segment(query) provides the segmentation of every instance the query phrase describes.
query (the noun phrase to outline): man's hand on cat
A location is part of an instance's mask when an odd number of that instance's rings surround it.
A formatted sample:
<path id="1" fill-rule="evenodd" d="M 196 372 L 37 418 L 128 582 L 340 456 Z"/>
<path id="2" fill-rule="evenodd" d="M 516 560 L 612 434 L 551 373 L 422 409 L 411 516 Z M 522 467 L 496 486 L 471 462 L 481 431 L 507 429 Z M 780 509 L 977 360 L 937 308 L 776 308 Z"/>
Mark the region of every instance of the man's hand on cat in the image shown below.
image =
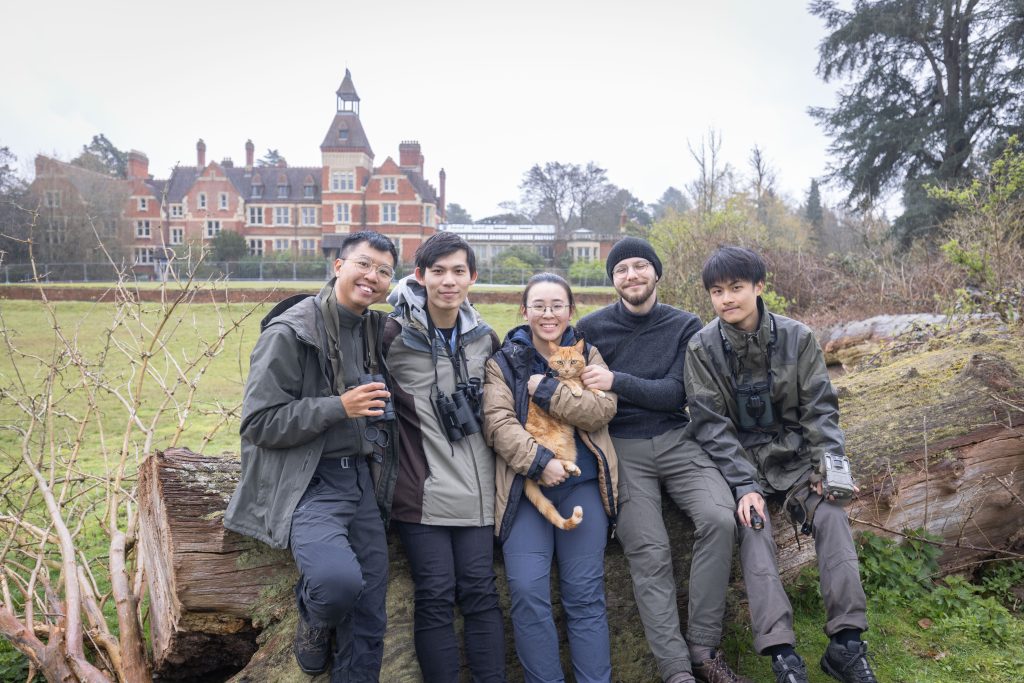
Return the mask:
<path id="1" fill-rule="evenodd" d="M 593 365 L 587 365 L 581 375 L 581 379 L 587 389 L 609 391 L 612 389 L 612 385 L 614 378 L 614 373 L 606 368 L 601 366 Z"/>
<path id="2" fill-rule="evenodd" d="M 541 485 L 549 487 L 557 486 L 565 481 L 569 476 L 561 460 L 557 458 L 552 458 L 545 467 L 541 474 L 540 481 Z"/>
<path id="3" fill-rule="evenodd" d="M 541 381 L 544 379 L 545 375 L 541 374 L 533 374 L 528 381 L 528 392 L 531 397 L 534 395 Z"/>

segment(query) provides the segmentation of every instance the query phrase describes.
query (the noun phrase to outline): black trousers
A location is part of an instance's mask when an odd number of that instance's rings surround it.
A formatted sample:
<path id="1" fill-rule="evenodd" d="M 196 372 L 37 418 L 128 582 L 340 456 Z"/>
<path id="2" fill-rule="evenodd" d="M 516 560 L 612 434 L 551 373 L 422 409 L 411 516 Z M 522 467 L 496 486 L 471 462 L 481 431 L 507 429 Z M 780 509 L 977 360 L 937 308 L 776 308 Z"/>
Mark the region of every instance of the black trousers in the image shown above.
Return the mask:
<path id="1" fill-rule="evenodd" d="M 384 526 L 377 506 L 368 465 L 364 458 L 321 459 L 311 481 L 293 513 L 290 546 L 301 576 L 296 586 L 298 610 L 310 625 L 334 629 L 334 645 L 331 683 L 375 682 L 379 680 L 386 623 L 386 592 L 388 572 L 387 544 Z"/>
<path id="2" fill-rule="evenodd" d="M 459 679 L 460 657 L 454 626 L 454 608 L 457 602 L 463 617 L 465 651 L 473 683 L 505 683 L 505 635 L 498 599 L 493 568 L 494 526 L 466 527 L 435 526 L 403 522 L 394 522 L 408 557 L 415 586 L 415 645 L 424 683 L 457 683 Z"/>

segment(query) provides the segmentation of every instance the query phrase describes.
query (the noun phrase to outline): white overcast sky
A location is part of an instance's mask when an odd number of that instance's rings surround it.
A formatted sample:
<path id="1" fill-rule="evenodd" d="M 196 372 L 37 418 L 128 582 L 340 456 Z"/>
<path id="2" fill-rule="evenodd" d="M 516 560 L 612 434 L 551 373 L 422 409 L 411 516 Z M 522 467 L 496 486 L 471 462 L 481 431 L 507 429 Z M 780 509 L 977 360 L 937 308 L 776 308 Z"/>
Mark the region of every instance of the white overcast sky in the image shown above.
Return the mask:
<path id="1" fill-rule="evenodd" d="M 515 2 L 394 0 L 386 2 L 176 1 L 167 3 L 60 0 L 47 2 L 5 2 L 0 10 L 6 59 L 0 77 L 0 145 L 10 146 L 27 176 L 37 152 L 70 160 L 95 133 L 104 133 L 118 147 L 146 152 L 153 175 L 166 178 L 174 163 L 195 164 L 195 140 L 205 139 L 208 161 L 227 157 L 244 164 L 244 140 L 253 139 L 258 156 L 276 147 L 291 165 L 320 166 L 319 146 L 335 113 L 335 92 L 348 66 L 361 99 L 361 118 L 379 165 L 407 138 L 421 141 L 427 177 L 436 187 L 439 168 L 447 169 L 447 200 L 465 206 L 476 219 L 498 212 L 498 202 L 518 198 L 521 176 L 534 162 L 595 162 L 607 169 L 610 180 L 651 203 L 669 186 L 684 187 L 697 173 L 686 149 L 713 128 L 723 134 L 723 156 L 744 170 L 751 146 L 759 144 L 777 173 L 781 191 L 798 202 L 804 197 L 811 178 L 826 172 L 828 140 L 807 114 L 807 106 L 834 104 L 834 86 L 822 83 L 814 73 L 823 27 L 799 0 L 519 0 Z"/>

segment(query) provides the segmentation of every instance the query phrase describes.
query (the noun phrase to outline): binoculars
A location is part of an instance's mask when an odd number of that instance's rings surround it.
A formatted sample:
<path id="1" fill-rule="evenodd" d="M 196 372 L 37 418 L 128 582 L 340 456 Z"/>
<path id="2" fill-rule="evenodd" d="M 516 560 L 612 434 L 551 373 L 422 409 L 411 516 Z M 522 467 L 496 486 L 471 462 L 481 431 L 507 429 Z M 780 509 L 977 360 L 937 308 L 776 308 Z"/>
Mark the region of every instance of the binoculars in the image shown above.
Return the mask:
<path id="1" fill-rule="evenodd" d="M 737 385 L 735 396 L 739 418 L 739 429 L 746 431 L 752 431 L 756 429 L 767 429 L 775 426 L 775 419 L 774 410 L 771 402 L 770 387 L 769 382 L 756 382 L 756 383 Z"/>
<path id="2" fill-rule="evenodd" d="M 368 424 L 374 424 L 394 421 L 396 417 L 391 397 L 383 399 L 385 403 L 382 415 L 366 418 Z M 358 377 L 359 386 L 371 383 L 385 383 L 384 377 L 380 374 L 363 374 Z"/>
<path id="3" fill-rule="evenodd" d="M 467 436 L 481 431 L 480 399 L 481 395 L 481 380 L 477 378 L 470 378 L 468 382 L 456 384 L 456 390 L 449 396 L 439 389 L 435 400 L 435 404 L 441 423 L 450 442 L 455 442 Z"/>

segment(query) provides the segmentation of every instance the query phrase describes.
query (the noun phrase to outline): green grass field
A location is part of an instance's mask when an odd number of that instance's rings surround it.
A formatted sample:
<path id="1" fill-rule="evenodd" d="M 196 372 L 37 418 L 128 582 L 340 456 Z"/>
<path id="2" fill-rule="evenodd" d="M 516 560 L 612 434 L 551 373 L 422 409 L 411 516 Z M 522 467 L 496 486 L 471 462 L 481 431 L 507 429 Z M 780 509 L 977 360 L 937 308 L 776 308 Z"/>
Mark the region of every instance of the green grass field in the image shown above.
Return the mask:
<path id="1" fill-rule="evenodd" d="M 186 424 L 177 444 L 210 453 L 238 452 L 238 408 L 248 367 L 248 355 L 257 338 L 259 321 L 270 306 L 262 306 L 194 304 L 174 313 L 160 336 L 169 355 L 152 355 L 139 409 L 140 420 L 147 425 L 165 398 L 154 377 L 171 384 L 178 380 L 179 406 L 168 408 L 152 439 L 152 448 L 168 447 L 180 416 Z M 907 683 L 1005 683 L 1024 680 L 1024 623 L 1019 612 L 993 626 L 990 608 L 944 613 L 931 606 L 895 605 L 878 596 L 872 598 L 869 616 L 872 628 L 868 635 L 880 681 Z M 79 466 L 83 472 L 103 476 L 109 467 L 100 444 L 106 444 L 107 459 L 117 450 L 128 422 L 122 400 L 129 400 L 139 380 L 127 358 L 144 355 L 162 312 L 160 304 L 143 304 L 121 311 L 122 323 L 110 334 L 115 305 L 78 302 L 55 303 L 56 325 L 81 359 L 80 368 L 103 381 L 104 390 L 96 392 L 99 417 L 87 424 Z M 78 366 L 71 364 L 65 345 L 57 342 L 54 321 L 40 302 L 1 300 L 0 316 L 9 338 L 0 341 L 0 427 L 23 426 L 28 420 L 13 402 L 40 396 L 52 364 L 61 369 L 52 376 L 54 444 L 77 428 L 75 422 L 58 416 L 83 416 L 88 405 Z M 825 617 L 814 581 L 794 586 L 793 594 L 800 651 L 807 660 L 812 682 L 831 681 L 818 669 L 817 660 L 826 643 L 820 627 Z M 747 614 L 740 612 L 729 626 L 726 646 L 733 661 L 739 660 L 741 671 L 757 680 L 772 680 L 767 661 L 751 652 Z M 507 330 L 522 322 L 514 304 L 480 304 L 479 311 L 503 338 Z M 0 428 L 0 468 L 5 473 L 17 467 L 22 445 L 15 430 Z M 8 671 L 21 672 L 11 678 L 25 679 L 19 656 L 0 643 L 0 681 Z M 209 342 L 248 314 L 217 350 Z M 201 375 L 198 367 L 179 376 L 179 370 L 197 360 L 210 360 Z M 191 383 L 198 388 L 185 416 L 184 398 Z M 139 460 L 146 455 L 136 438 L 130 458 Z M 206 446 L 201 446 L 205 433 L 217 430 Z M 933 629 L 921 626 L 925 617 L 937 622 Z M 1003 631 L 1012 642 L 1005 641 L 996 631 Z"/>

